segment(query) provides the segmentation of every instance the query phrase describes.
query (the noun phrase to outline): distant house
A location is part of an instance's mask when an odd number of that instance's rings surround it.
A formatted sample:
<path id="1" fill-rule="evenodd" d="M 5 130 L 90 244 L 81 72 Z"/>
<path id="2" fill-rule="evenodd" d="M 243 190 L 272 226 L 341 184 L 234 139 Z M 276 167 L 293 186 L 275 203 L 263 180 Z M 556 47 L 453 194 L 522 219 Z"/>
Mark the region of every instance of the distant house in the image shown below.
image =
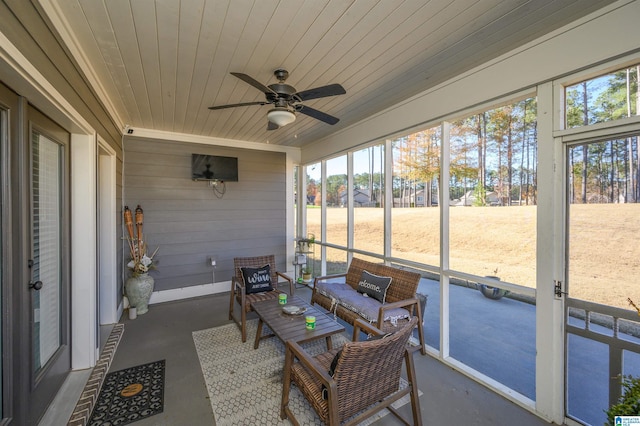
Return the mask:
<path id="1" fill-rule="evenodd" d="M 412 188 L 408 188 L 410 189 L 405 190 L 405 195 L 402 197 L 398 197 L 394 198 L 394 207 L 423 207 L 427 206 L 427 196 L 424 189 L 420 189 L 416 191 Z M 438 204 L 437 194 L 435 191 L 432 195 L 431 206 L 437 206 Z"/>
<path id="2" fill-rule="evenodd" d="M 370 198 L 370 189 L 354 189 L 354 205 L 358 207 L 376 207 L 377 201 Z M 347 191 L 342 191 L 340 194 L 340 207 L 348 207 L 348 196 Z"/>
<path id="3" fill-rule="evenodd" d="M 472 206 L 476 204 L 477 198 L 473 191 L 468 191 L 460 198 L 449 201 L 451 206 Z M 494 191 L 485 193 L 485 201 L 486 205 L 491 206 L 497 206 L 502 205 L 502 203 L 498 193 Z"/>

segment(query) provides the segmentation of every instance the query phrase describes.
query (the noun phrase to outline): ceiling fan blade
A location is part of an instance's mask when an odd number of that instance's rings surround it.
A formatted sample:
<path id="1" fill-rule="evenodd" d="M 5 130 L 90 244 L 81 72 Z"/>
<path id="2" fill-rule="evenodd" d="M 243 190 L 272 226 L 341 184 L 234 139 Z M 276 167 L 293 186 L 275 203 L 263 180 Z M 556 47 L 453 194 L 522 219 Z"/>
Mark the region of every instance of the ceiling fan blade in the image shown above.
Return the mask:
<path id="1" fill-rule="evenodd" d="M 298 96 L 304 101 L 312 99 L 322 98 L 332 96 L 346 94 L 345 89 L 339 84 L 330 84 L 332 85 L 323 86 L 307 90 L 302 91 L 295 94 Z"/>
<path id="2" fill-rule="evenodd" d="M 274 94 L 278 94 L 270 88 L 254 79 L 246 74 L 240 73 L 231 72 L 232 75 L 240 79 L 256 88 L 264 93 L 270 93 Z"/>
<path id="3" fill-rule="evenodd" d="M 232 104 L 217 106 L 212 106 L 207 108 L 211 110 L 216 110 L 229 108 L 245 106 L 258 105 L 265 105 L 268 103 L 263 101 L 262 101 L 259 101 L 255 102 L 251 102 Z"/>
<path id="4" fill-rule="evenodd" d="M 277 130 L 279 127 L 278 125 L 270 121 L 268 121 L 267 130 L 269 131 L 273 130 Z"/>
<path id="5" fill-rule="evenodd" d="M 324 122 L 331 125 L 334 125 L 339 122 L 339 119 L 330 115 L 310 107 L 304 105 L 297 111 L 306 115 Z"/>

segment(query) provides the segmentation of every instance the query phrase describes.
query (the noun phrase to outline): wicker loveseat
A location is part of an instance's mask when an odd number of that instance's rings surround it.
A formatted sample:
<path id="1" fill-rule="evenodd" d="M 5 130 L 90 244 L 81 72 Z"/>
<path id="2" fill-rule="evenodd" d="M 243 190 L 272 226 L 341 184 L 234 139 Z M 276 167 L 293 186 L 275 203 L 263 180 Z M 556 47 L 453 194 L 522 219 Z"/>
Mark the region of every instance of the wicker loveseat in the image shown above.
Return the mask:
<path id="1" fill-rule="evenodd" d="M 421 278 L 420 274 L 381 264 L 372 263 L 358 258 L 353 258 L 348 269 L 347 273 L 317 277 L 314 282 L 311 304 L 317 304 L 352 325 L 359 318 L 368 321 L 384 332 L 391 332 L 410 321 L 412 316 L 418 316 L 418 332 L 422 355 L 426 354 L 422 317 L 419 300 L 416 294 L 419 282 Z M 392 278 L 391 283 L 387 289 L 385 303 L 381 303 L 369 297 L 365 298 L 357 290 L 363 271 L 379 276 Z M 360 309 L 360 305 L 366 305 L 367 309 Z M 370 312 L 373 306 L 377 312 Z"/>

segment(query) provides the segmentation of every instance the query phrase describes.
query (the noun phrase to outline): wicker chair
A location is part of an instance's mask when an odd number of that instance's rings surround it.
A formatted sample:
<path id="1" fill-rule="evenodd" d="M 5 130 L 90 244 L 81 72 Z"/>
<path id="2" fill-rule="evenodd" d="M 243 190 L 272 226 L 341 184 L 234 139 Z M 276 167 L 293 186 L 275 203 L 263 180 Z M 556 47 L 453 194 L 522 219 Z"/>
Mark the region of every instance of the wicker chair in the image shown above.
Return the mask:
<path id="1" fill-rule="evenodd" d="M 283 293 L 278 288 L 280 277 L 289 283 L 289 293 L 292 297 L 294 293 L 293 280 L 285 274 L 276 271 L 275 255 L 266 255 L 268 256 L 244 257 L 234 258 L 234 275 L 231 281 L 231 287 L 229 309 L 229 319 L 234 320 L 241 330 L 242 336 L 242 342 L 246 342 L 246 315 L 253 310 L 251 304 L 258 301 L 273 299 L 277 299 L 279 293 Z M 244 267 L 259 268 L 267 264 L 270 265 L 271 276 L 271 280 L 274 290 L 258 293 L 246 294 L 244 282 L 240 268 Z M 235 303 L 239 304 L 240 310 L 240 318 L 237 318 L 234 314 Z"/>
<path id="2" fill-rule="evenodd" d="M 417 349 L 409 347 L 408 340 L 418 321 L 416 316 L 409 323 L 389 336 L 379 339 L 364 341 L 356 341 L 361 331 L 378 335 L 384 333 L 361 319 L 356 320 L 354 328 L 354 341 L 345 344 L 336 364 L 333 377 L 328 374 L 337 349 L 332 350 L 313 357 L 308 354 L 296 343 L 288 341 L 286 346 L 284 378 L 281 408 L 281 419 L 289 418 L 294 424 L 298 424 L 289 407 L 289 395 L 292 382 L 297 386 L 324 423 L 330 426 L 342 424 L 347 425 L 355 425 L 386 407 L 405 424 L 410 424 L 391 404 L 406 395 L 410 395 L 414 425 L 422 425 L 413 358 L 413 353 Z M 408 385 L 405 389 L 399 389 L 403 358 L 406 365 Z"/>

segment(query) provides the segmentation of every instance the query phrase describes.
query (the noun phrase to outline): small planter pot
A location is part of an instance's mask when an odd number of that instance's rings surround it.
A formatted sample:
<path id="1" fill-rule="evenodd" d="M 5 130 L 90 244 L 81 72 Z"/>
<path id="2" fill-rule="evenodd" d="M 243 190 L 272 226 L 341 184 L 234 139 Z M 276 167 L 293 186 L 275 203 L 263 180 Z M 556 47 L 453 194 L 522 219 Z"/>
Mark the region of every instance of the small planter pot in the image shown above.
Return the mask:
<path id="1" fill-rule="evenodd" d="M 484 284 L 480 284 L 479 289 L 484 296 L 490 299 L 494 300 L 498 300 L 507 295 L 510 291 L 499 288 L 490 286 Z M 499 281 L 501 278 L 494 276 L 487 276 L 487 278 L 491 278 L 495 279 Z"/>
<path id="2" fill-rule="evenodd" d="M 154 288 L 154 278 L 146 274 L 142 274 L 137 276 L 133 276 L 127 279 L 125 283 L 125 288 L 126 294 L 129 300 L 130 306 L 136 308 L 136 315 L 144 315 L 148 310 L 148 303 Z"/>

